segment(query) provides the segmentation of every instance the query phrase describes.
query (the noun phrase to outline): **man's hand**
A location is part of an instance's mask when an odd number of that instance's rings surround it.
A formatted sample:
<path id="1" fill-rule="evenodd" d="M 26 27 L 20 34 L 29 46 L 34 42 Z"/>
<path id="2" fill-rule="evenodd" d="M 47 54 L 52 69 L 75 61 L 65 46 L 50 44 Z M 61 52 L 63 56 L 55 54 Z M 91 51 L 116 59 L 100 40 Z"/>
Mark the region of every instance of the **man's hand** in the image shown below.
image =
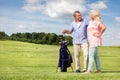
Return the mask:
<path id="1" fill-rule="evenodd" d="M 63 34 L 67 33 L 67 30 L 63 30 L 62 33 Z"/>
<path id="2" fill-rule="evenodd" d="M 65 34 L 65 33 L 69 34 L 73 33 L 69 30 L 63 30 L 62 33 Z"/>

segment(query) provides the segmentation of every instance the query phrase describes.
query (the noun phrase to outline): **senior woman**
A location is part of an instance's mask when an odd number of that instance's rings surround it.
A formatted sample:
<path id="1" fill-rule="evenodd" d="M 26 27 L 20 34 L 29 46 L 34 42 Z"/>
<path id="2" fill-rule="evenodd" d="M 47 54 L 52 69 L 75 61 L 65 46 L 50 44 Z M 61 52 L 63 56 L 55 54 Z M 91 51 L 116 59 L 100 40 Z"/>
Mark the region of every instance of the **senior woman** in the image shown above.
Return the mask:
<path id="1" fill-rule="evenodd" d="M 100 12 L 97 10 L 91 10 L 90 13 L 90 18 L 91 18 L 90 22 L 88 26 L 87 32 L 88 36 L 89 48 L 89 59 L 88 70 L 84 73 L 91 73 L 93 71 L 94 67 L 94 60 L 96 64 L 96 67 L 97 71 L 95 72 L 101 72 L 101 68 L 100 61 L 98 53 L 98 45 L 99 47 L 102 43 L 101 35 L 102 35 L 106 28 L 104 24 L 102 22 Z"/>

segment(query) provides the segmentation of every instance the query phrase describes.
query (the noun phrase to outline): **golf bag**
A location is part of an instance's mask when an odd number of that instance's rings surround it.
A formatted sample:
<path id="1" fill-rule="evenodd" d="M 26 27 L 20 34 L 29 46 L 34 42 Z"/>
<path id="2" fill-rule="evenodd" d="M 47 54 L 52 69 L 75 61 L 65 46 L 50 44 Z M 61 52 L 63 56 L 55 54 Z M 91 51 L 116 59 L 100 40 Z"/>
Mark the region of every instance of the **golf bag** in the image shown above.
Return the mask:
<path id="1" fill-rule="evenodd" d="M 72 56 L 70 53 L 70 52 L 67 47 L 67 43 L 68 42 L 64 41 L 64 38 L 60 43 L 59 56 L 58 65 L 57 70 L 59 66 L 62 73 L 63 72 L 67 72 L 67 68 L 70 67 L 71 67 L 71 68 L 73 72 L 73 69 L 71 65 L 72 61 L 73 63 Z"/>

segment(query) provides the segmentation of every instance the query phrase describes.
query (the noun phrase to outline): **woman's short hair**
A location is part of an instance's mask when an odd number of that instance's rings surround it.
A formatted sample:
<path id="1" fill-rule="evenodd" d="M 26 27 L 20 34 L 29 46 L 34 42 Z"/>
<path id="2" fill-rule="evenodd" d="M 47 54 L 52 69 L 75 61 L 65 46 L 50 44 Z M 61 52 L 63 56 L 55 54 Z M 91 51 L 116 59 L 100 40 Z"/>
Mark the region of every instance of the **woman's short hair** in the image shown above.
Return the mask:
<path id="1" fill-rule="evenodd" d="M 101 15 L 99 11 L 97 10 L 92 10 L 91 9 L 90 14 L 94 15 L 95 19 L 101 21 Z"/>

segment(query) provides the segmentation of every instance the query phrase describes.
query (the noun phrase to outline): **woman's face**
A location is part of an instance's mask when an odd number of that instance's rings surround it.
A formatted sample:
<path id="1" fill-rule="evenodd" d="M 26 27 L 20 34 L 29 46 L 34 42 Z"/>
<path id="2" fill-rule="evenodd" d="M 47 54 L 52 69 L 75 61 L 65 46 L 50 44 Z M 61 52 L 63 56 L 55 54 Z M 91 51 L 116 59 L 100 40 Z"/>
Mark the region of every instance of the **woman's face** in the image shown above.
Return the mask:
<path id="1" fill-rule="evenodd" d="M 93 14 L 90 14 L 90 17 L 93 21 L 95 17 Z"/>

